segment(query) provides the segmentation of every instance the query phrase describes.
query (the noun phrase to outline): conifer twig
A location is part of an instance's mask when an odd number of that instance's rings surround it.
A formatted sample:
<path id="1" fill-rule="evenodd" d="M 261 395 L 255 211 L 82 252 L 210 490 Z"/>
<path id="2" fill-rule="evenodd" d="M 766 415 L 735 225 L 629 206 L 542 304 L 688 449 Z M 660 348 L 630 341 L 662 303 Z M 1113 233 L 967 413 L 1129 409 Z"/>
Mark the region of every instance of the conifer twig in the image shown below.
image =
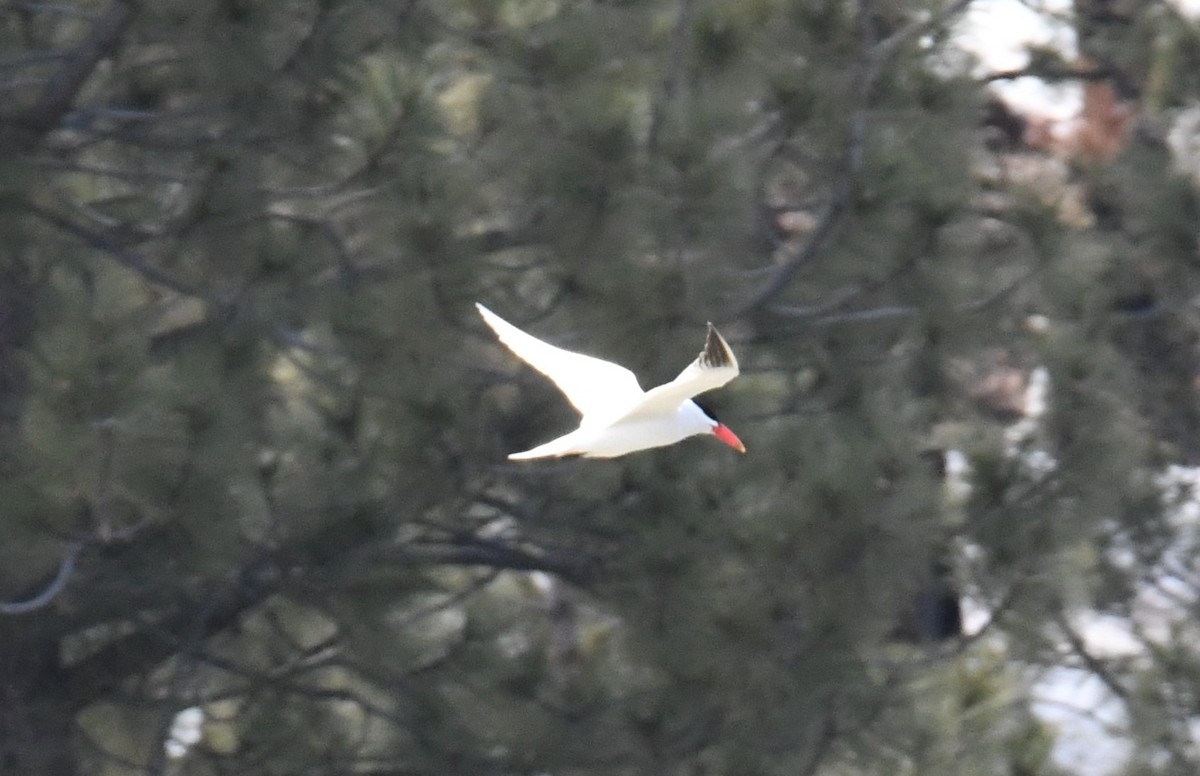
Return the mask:
<path id="1" fill-rule="evenodd" d="M 64 66 L 49 79 L 37 100 L 20 118 L 20 122 L 35 140 L 59 125 L 63 117 L 70 109 L 77 95 L 88 78 L 102 59 L 109 56 L 132 20 L 135 10 L 134 6 L 125 0 L 116 0 L 94 23 L 89 33 L 79 45 L 66 57 Z"/>
<path id="2" fill-rule="evenodd" d="M 47 586 L 39 593 L 23 601 L 13 602 L 0 602 L 0 615 L 21 615 L 31 613 L 48 605 L 62 592 L 73 574 L 78 556 L 86 545 L 85 541 L 76 541 L 71 543 L 59 566 L 57 573 Z"/>
<path id="3" fill-rule="evenodd" d="M 972 0 L 956 0 L 940 14 L 915 20 L 890 36 L 872 44 L 868 42 L 871 5 L 865 2 L 859 10 L 859 24 L 863 51 L 858 64 L 853 92 L 854 107 L 847 130 L 841 166 L 830 197 L 805 241 L 779 264 L 755 294 L 735 312 L 735 316 L 741 316 L 759 309 L 774 298 L 788 286 L 798 270 L 810 262 L 827 244 L 848 208 L 857 186 L 863 159 L 872 91 L 884 67 L 905 42 L 934 26 L 942 24 L 965 9 Z"/>
<path id="4" fill-rule="evenodd" d="M 113 236 L 87 228 L 56 212 L 28 202 L 18 201 L 13 205 L 68 233 L 90 246 L 108 254 L 121 265 L 135 272 L 149 282 L 185 296 L 196 298 L 211 302 L 217 301 L 207 293 L 182 281 L 151 265 L 138 254 L 124 246 Z"/>

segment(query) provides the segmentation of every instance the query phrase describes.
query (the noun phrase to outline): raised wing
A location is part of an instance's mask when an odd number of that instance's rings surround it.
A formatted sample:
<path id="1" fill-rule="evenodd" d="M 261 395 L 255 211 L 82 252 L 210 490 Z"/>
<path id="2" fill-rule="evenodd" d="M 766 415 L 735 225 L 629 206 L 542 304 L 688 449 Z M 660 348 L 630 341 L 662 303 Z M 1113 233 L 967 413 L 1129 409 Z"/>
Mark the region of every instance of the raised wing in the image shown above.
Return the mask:
<path id="1" fill-rule="evenodd" d="M 681 372 L 674 380 L 647 391 L 642 399 L 625 417 L 671 412 L 685 401 L 699 394 L 723 386 L 739 374 L 738 364 L 729 346 L 713 325 L 709 323 L 705 346 L 696 360 Z"/>
<path id="2" fill-rule="evenodd" d="M 554 382 L 574 407 L 584 416 L 610 413 L 619 408 L 640 401 L 644 394 L 635 376 L 630 370 L 611 362 L 558 348 L 527 334 L 501 318 L 478 302 L 476 307 L 486 323 L 491 327 L 501 341 L 518 357 Z"/>

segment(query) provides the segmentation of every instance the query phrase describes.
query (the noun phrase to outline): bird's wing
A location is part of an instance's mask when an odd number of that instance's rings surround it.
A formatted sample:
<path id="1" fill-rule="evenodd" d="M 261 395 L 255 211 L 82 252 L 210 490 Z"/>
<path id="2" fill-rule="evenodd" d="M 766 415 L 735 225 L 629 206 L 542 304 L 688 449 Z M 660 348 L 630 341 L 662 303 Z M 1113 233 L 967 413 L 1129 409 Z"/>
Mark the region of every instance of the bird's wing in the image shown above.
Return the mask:
<path id="1" fill-rule="evenodd" d="M 629 370 L 611 362 L 558 348 L 527 334 L 501 318 L 481 304 L 476 303 L 479 312 L 501 341 L 518 357 L 554 382 L 574 407 L 585 417 L 594 413 L 605 414 L 617 408 L 639 401 L 644 395 L 635 375 Z"/>
<path id="2" fill-rule="evenodd" d="M 701 393 L 723 386 L 739 374 L 738 363 L 727 343 L 715 328 L 709 323 L 705 346 L 697 358 L 672 381 L 656 387 L 646 392 L 641 400 L 623 417 L 626 418 L 672 412 L 682 403 Z"/>

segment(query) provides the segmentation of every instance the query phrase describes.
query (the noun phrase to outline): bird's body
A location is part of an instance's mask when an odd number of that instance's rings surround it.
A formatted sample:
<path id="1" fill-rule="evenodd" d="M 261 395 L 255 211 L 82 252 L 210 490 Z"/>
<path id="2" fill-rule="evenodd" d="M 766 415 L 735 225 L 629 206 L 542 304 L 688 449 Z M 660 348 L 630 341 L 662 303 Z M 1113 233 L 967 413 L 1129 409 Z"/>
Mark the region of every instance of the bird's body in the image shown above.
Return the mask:
<path id="1" fill-rule="evenodd" d="M 632 372 L 616 364 L 558 348 L 519 330 L 480 304 L 476 304 L 480 314 L 501 340 L 513 353 L 552 380 L 582 415 L 579 429 L 529 450 L 508 456 L 512 460 L 572 456 L 612 458 L 640 450 L 670 445 L 694 435 L 711 434 L 743 453 L 745 448 L 729 428 L 713 419 L 692 400 L 694 395 L 722 386 L 738 374 L 737 362 L 725 341 L 710 323 L 704 351 L 675 380 L 644 392 Z"/>
<path id="2" fill-rule="evenodd" d="M 707 415 L 692 400 L 682 403 L 674 414 L 627 420 L 607 425 L 602 423 L 581 424 L 575 431 L 527 451 L 510 455 L 510 460 L 524 460 L 545 457 L 557 457 L 575 455 L 597 458 L 611 458 L 646 449 L 674 444 L 690 436 L 712 432 L 712 426 Z"/>

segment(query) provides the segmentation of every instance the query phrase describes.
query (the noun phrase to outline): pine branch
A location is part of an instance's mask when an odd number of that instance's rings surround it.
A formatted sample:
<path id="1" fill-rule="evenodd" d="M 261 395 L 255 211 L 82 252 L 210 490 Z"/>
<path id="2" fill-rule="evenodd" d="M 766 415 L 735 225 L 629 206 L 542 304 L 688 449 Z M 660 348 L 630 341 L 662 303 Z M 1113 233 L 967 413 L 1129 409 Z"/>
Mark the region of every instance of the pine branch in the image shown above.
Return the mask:
<path id="1" fill-rule="evenodd" d="M 0 615 L 21 615 L 34 612 L 50 604 L 65 588 L 73 574 L 78 556 L 85 546 L 85 542 L 77 541 L 70 545 L 60 564 L 56 575 L 41 592 L 23 601 L 11 602 L 0 602 Z"/>
<path id="2" fill-rule="evenodd" d="M 111 55 L 135 15 L 135 6 L 125 0 L 117 0 L 96 21 L 87 37 L 67 56 L 63 67 L 50 78 L 37 100 L 17 121 L 30 135 L 27 145 L 32 146 L 45 134 L 61 124 L 63 117 L 67 114 L 84 84 L 101 60 Z"/>
<path id="3" fill-rule="evenodd" d="M 745 315 L 763 307 L 786 288 L 799 270 L 817 256 L 828 243 L 846 212 L 858 185 L 867 133 L 872 93 L 884 68 L 905 42 L 936 26 L 942 25 L 968 7 L 971 0 L 957 0 L 933 19 L 919 19 L 905 26 L 890 36 L 873 44 L 868 41 L 871 4 L 865 4 L 858 10 L 863 53 L 858 64 L 853 93 L 854 107 L 847 130 L 843 152 L 843 159 L 829 199 L 804 243 L 777 267 L 754 295 L 735 312 L 735 316 Z"/>
<path id="4" fill-rule="evenodd" d="M 75 237 L 91 247 L 106 253 L 123 266 L 139 275 L 149 282 L 185 296 L 196 298 L 211 302 L 217 301 L 205 292 L 184 282 L 149 264 L 144 258 L 124 246 L 115 238 L 108 234 L 90 229 L 46 208 L 23 201 L 10 201 L 11 206 L 25 211 Z"/>

